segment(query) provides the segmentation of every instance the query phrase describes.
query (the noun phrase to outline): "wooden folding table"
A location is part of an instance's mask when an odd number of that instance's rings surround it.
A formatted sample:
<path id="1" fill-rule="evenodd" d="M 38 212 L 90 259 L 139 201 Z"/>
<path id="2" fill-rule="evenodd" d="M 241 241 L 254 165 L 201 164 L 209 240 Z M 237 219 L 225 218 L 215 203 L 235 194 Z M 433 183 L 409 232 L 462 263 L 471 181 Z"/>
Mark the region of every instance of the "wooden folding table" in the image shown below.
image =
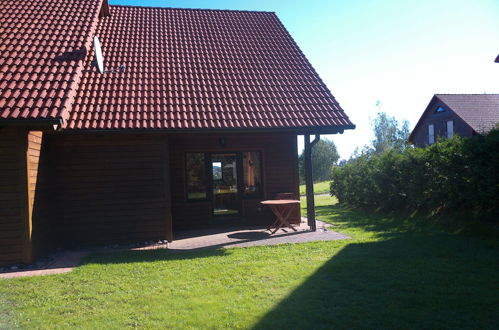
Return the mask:
<path id="1" fill-rule="evenodd" d="M 261 204 L 268 206 L 272 211 L 276 217 L 275 222 L 270 225 L 266 230 L 270 230 L 275 227 L 276 228 L 270 233 L 273 234 L 279 229 L 284 227 L 288 227 L 295 231 L 297 231 L 289 222 L 288 220 L 293 210 L 293 206 L 297 204 L 301 204 L 299 200 L 291 200 L 282 199 L 278 200 L 266 200 L 261 202 Z"/>

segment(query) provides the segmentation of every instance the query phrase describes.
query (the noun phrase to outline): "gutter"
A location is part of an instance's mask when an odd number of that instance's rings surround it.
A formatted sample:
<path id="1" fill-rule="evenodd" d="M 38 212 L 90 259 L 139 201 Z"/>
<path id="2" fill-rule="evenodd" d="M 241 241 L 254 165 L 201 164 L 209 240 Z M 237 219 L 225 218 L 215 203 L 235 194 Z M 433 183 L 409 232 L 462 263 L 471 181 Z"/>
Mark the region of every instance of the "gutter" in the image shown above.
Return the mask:
<path id="1" fill-rule="evenodd" d="M 93 134 L 114 133 L 137 134 L 158 134 L 156 133 L 173 134 L 212 133 L 217 133 L 221 134 L 228 133 L 291 133 L 301 135 L 316 135 L 317 140 L 317 135 L 332 134 L 343 134 L 346 129 L 355 129 L 356 125 L 346 125 L 339 127 L 312 127 L 294 128 L 290 127 L 280 128 L 198 128 L 190 129 L 146 128 L 142 128 L 136 129 L 132 128 L 122 129 L 93 129 L 89 128 L 79 129 L 75 128 L 69 129 L 67 128 L 59 131 L 65 134 Z"/>

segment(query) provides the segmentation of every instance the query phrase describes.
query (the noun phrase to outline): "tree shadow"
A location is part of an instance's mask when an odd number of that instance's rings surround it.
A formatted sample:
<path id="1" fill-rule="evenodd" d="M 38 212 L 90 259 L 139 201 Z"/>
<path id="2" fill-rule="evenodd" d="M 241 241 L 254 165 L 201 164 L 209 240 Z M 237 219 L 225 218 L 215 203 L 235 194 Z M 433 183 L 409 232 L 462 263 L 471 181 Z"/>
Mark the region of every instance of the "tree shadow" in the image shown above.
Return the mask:
<path id="1" fill-rule="evenodd" d="M 392 214 L 388 213 L 378 212 L 375 210 L 351 209 L 353 208 L 340 204 L 333 204 L 335 205 L 316 206 L 316 213 L 317 217 L 335 225 L 345 224 L 349 227 L 354 227 L 369 232 L 376 232 L 376 235 L 385 239 L 401 237 L 410 234 L 441 232 L 445 223 L 440 219 L 429 219 L 425 217 L 413 217 L 397 213 Z M 460 227 L 455 222 L 453 230 L 458 231 Z M 447 229 L 451 229 L 448 225 Z"/>
<path id="2" fill-rule="evenodd" d="M 499 316 L 496 312 L 498 298 L 493 289 L 495 280 L 499 275 L 498 269 L 493 262 L 498 260 L 497 250 L 488 249 L 479 242 L 450 235 L 417 236 L 396 238 L 374 243 L 349 244 L 345 247 L 271 310 L 255 325 L 253 329 L 283 329 L 376 328 L 496 328 L 499 324 Z"/>

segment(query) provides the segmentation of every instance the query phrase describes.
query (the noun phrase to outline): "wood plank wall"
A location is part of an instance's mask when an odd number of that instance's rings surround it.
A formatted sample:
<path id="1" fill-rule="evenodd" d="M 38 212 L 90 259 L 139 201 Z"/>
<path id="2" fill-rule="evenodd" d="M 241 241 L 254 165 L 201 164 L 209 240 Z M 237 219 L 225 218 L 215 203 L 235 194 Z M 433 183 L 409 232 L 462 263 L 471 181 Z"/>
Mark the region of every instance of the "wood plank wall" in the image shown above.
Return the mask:
<path id="1" fill-rule="evenodd" d="M 297 135 L 279 134 L 210 134 L 196 135 L 177 135 L 170 138 L 171 189 L 172 197 L 173 225 L 174 229 L 188 229 L 205 227 L 216 225 L 216 220 L 212 217 L 211 201 L 186 201 L 185 152 L 220 152 L 243 151 L 262 151 L 264 194 L 262 198 L 243 199 L 240 223 L 251 224 L 269 223 L 274 218 L 269 210 L 261 207 L 260 201 L 266 199 L 274 199 L 278 193 L 291 192 L 299 196 L 299 186 L 297 148 Z M 225 146 L 221 147 L 219 141 L 219 137 L 224 137 L 226 142 Z"/>
<path id="2" fill-rule="evenodd" d="M 168 168 L 167 139 L 165 135 L 153 134 L 144 135 L 126 134 L 72 134 L 50 136 L 50 165 L 52 172 L 52 190 L 55 219 L 56 245 L 66 247 L 88 245 L 103 245 L 115 243 L 147 241 L 171 238 L 171 208 L 165 178 L 170 175 L 164 171 Z"/>
<path id="3" fill-rule="evenodd" d="M 30 219 L 30 236 L 32 247 L 34 260 L 45 255 L 49 251 L 54 248 L 53 242 L 52 219 L 53 217 L 50 200 L 50 192 L 48 184 L 50 179 L 47 138 L 46 140 L 42 131 L 30 131 L 27 136 L 28 140 L 27 156 L 28 172 L 29 215 Z"/>
<path id="4" fill-rule="evenodd" d="M 247 134 L 243 135 L 225 134 L 226 144 L 223 148 L 219 143 L 219 135 L 177 135 L 168 137 L 162 134 L 45 134 L 18 129 L 0 129 L 0 264 L 28 262 L 54 247 L 64 247 L 107 244 L 172 238 L 172 214 L 175 228 L 199 228 L 214 225 L 210 202 L 187 202 L 185 191 L 185 152 L 198 152 L 262 151 L 264 191 L 263 198 L 243 200 L 241 216 L 246 223 L 268 223 L 274 216 L 258 203 L 263 199 L 275 198 L 277 193 L 286 192 L 298 193 L 298 175 L 296 145 L 296 136 L 283 134 Z"/>
<path id="5" fill-rule="evenodd" d="M 31 249 L 28 243 L 28 222 L 27 213 L 28 199 L 26 181 L 26 175 L 27 171 L 26 162 L 27 132 L 21 129 L 7 128 L 1 128 L 0 131 L 0 265 L 6 265 L 16 263 L 30 262 L 31 256 Z"/>

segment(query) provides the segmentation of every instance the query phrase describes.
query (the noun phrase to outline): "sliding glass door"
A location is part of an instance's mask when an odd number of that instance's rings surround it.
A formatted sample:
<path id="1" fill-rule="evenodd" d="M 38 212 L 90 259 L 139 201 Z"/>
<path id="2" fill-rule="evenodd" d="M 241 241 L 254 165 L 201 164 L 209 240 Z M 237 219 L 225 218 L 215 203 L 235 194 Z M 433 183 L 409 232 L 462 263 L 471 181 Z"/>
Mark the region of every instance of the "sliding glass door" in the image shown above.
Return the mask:
<path id="1" fill-rule="evenodd" d="M 226 153 L 222 154 L 211 154 L 212 180 L 213 212 L 214 216 L 223 216 L 238 215 L 240 207 L 239 197 L 238 166 L 238 157 L 237 153 Z"/>
<path id="2" fill-rule="evenodd" d="M 263 194 L 262 179 L 262 156 L 260 151 L 233 151 L 229 152 L 193 152 L 186 153 L 186 184 L 187 200 L 192 202 L 209 201 L 212 203 L 212 214 L 218 218 L 223 218 L 238 217 L 241 213 L 241 201 L 244 199 L 261 198 Z"/>

